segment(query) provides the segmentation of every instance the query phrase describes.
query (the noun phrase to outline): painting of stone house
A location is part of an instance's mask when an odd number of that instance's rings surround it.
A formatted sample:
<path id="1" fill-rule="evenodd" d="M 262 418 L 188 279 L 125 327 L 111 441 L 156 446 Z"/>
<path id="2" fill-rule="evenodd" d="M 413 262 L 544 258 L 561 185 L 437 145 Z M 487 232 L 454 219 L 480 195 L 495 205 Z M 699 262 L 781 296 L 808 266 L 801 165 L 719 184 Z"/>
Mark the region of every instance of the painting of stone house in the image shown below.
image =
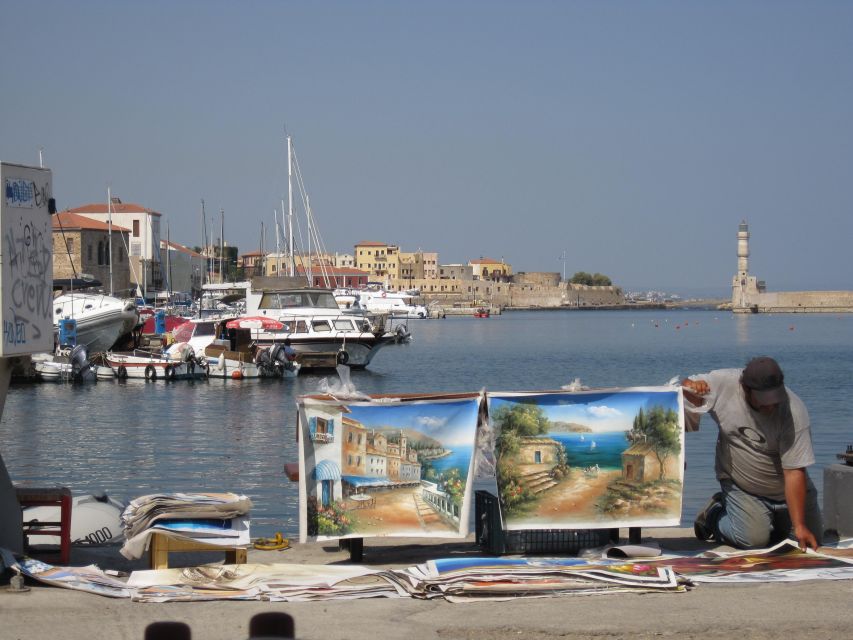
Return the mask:
<path id="1" fill-rule="evenodd" d="M 518 465 L 542 465 L 551 469 L 555 467 L 558 463 L 558 452 L 561 445 L 556 440 L 549 438 L 527 437 L 522 439 L 520 447 L 516 460 Z"/>
<path id="2" fill-rule="evenodd" d="M 680 461 L 678 457 L 671 457 L 665 458 L 663 468 L 660 461 L 653 448 L 650 444 L 640 442 L 632 445 L 622 453 L 622 479 L 627 482 L 638 483 L 645 483 L 663 479 L 678 479 L 678 465 Z"/>

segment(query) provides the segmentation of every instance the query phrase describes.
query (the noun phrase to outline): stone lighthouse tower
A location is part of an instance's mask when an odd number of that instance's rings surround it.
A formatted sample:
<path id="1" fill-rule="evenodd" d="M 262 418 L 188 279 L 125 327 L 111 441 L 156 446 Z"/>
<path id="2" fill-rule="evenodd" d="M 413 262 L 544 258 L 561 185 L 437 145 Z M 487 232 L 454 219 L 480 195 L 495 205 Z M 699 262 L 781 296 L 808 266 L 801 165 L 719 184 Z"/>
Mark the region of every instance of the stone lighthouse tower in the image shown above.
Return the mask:
<path id="1" fill-rule="evenodd" d="M 732 281 L 732 309 L 744 311 L 751 309 L 757 301 L 758 296 L 763 288 L 763 283 L 759 283 L 756 277 L 749 275 L 748 268 L 749 246 L 749 231 L 747 222 L 742 221 L 739 226 L 737 237 L 737 272 Z"/>

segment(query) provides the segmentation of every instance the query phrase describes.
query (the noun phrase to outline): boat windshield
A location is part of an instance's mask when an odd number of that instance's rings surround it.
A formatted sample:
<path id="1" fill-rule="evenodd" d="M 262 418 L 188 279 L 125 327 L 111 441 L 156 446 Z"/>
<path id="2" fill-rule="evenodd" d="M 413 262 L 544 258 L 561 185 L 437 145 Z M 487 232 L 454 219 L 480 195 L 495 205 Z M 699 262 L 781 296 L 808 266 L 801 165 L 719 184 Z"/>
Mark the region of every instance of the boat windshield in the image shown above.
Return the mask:
<path id="1" fill-rule="evenodd" d="M 263 293 L 258 309 L 285 309 L 290 308 L 303 307 L 338 310 L 339 307 L 332 293 L 328 291 L 307 291 L 269 292 Z"/>

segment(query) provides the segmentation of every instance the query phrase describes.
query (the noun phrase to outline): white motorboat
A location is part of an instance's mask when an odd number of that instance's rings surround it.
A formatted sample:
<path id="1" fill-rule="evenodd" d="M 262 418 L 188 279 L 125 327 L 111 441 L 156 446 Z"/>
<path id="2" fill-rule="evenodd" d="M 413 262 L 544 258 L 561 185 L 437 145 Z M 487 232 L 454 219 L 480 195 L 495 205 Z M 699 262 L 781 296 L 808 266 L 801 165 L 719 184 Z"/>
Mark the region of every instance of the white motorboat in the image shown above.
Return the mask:
<path id="1" fill-rule="evenodd" d="M 388 291 L 383 288 L 366 288 L 364 289 L 336 289 L 334 295 L 339 307 L 345 311 L 366 312 L 376 314 L 385 313 L 395 318 L 416 319 L 424 319 L 430 317 L 426 306 L 413 304 L 414 296 L 409 292 L 394 292 Z"/>
<path id="2" fill-rule="evenodd" d="M 78 345 L 70 350 L 65 350 L 55 355 L 47 354 L 35 354 L 32 358 L 32 362 L 35 373 L 42 381 L 57 382 L 87 382 L 96 380 L 96 372 L 90 365 L 86 348 L 82 345 Z"/>
<path id="3" fill-rule="evenodd" d="M 274 283 L 257 290 L 247 289 L 246 304 L 247 315 L 269 317 L 282 324 L 282 329 L 252 329 L 252 338 L 261 346 L 270 346 L 288 339 L 297 354 L 297 361 L 305 368 L 327 368 L 342 364 L 357 368 L 365 368 L 381 347 L 399 341 L 400 335 L 386 327 L 385 316 L 379 315 L 344 313 L 338 305 L 331 289 L 315 288 L 279 288 L 274 286 L 275 278 L 267 278 Z M 407 328 L 401 326 L 404 332 L 408 334 Z"/>
<path id="4" fill-rule="evenodd" d="M 385 321 L 388 316 L 346 313 L 338 307 L 331 289 L 286 286 L 293 281 L 288 278 L 263 278 L 259 287 L 255 288 L 255 283 L 237 283 L 246 293 L 246 316 L 238 317 L 246 321 L 250 339 L 257 347 L 271 347 L 284 344 L 286 338 L 296 353 L 296 360 L 303 369 L 322 368 L 333 368 L 339 363 L 358 368 L 366 367 L 380 348 L 388 344 L 402 341 L 410 335 L 406 326 L 400 325 L 392 331 Z M 187 342 L 200 354 L 217 340 L 230 351 L 239 351 L 236 337 L 224 325 L 235 317 L 210 319 L 204 318 L 193 319 L 172 331 L 176 341 Z"/>
<path id="5" fill-rule="evenodd" d="M 139 315 L 134 301 L 120 299 L 109 295 L 80 292 L 73 292 L 58 296 L 53 301 L 53 312 L 54 329 L 58 332 L 60 319 L 76 319 L 76 341 L 78 345 L 85 345 L 90 353 L 95 353 L 109 350 L 121 336 L 128 334 L 138 325 Z"/>

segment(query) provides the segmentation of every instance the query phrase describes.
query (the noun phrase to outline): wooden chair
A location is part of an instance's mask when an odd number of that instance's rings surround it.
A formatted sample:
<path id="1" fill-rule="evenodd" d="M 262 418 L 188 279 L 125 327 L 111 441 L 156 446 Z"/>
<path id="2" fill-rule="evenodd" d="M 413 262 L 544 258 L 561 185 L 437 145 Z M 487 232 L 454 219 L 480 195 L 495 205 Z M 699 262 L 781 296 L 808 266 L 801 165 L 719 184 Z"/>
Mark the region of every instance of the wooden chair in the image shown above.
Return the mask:
<path id="1" fill-rule="evenodd" d="M 23 528 L 24 552 L 56 558 L 61 565 L 68 566 L 70 559 L 70 535 L 72 504 L 71 491 L 66 487 L 44 488 L 16 487 L 16 492 L 18 501 L 22 509 L 29 507 L 44 506 L 54 506 L 59 508 L 59 520 L 30 520 L 24 515 Z M 58 536 L 60 540 L 58 552 L 33 551 L 29 539 L 36 536 Z"/>

